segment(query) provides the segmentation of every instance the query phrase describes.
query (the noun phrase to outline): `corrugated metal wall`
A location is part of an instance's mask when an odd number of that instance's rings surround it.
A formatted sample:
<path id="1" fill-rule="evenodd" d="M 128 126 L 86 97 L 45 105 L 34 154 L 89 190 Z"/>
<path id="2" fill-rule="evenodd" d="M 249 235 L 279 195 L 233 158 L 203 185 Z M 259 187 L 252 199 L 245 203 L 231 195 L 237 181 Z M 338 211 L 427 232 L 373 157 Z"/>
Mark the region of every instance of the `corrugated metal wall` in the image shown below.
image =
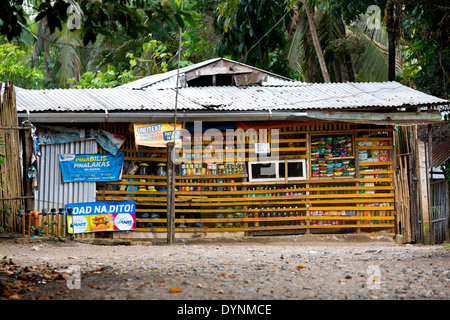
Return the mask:
<path id="1" fill-rule="evenodd" d="M 77 142 L 49 145 L 40 145 L 41 155 L 38 166 L 38 189 L 35 195 L 35 210 L 52 209 L 64 208 L 66 204 L 70 203 L 85 202 L 95 202 L 96 182 L 71 182 L 63 183 L 59 162 L 59 156 L 62 154 L 97 154 L 97 144 L 95 140 L 86 140 Z"/>

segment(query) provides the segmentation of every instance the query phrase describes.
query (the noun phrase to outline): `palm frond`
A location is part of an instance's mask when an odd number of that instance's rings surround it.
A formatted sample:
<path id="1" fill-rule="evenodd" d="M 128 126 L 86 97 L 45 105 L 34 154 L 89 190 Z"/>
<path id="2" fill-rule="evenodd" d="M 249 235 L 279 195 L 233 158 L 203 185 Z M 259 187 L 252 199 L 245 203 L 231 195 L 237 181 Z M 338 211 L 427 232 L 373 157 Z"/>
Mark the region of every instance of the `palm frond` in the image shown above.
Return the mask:
<path id="1" fill-rule="evenodd" d="M 67 85 L 69 79 L 74 78 L 78 80 L 81 74 L 82 67 L 80 55 L 83 47 L 81 35 L 78 30 L 70 31 L 66 26 L 61 31 L 57 30 L 49 37 L 50 42 L 54 44 L 58 48 L 57 59 L 57 70 L 55 76 L 58 83 L 63 87 Z"/>

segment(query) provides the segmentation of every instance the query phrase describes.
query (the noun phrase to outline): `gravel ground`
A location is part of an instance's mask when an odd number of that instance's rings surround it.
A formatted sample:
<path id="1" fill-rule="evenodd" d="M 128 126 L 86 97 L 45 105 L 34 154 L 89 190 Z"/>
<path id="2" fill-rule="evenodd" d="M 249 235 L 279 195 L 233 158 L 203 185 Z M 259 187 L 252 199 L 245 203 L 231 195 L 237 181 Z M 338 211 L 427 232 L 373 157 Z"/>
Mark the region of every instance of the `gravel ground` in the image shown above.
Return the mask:
<path id="1" fill-rule="evenodd" d="M 0 245 L 0 258 L 5 257 L 11 259 L 15 267 L 45 268 L 61 275 L 56 281 L 34 277 L 14 297 L 27 300 L 39 299 L 62 300 L 101 300 L 120 299 L 143 300 L 353 300 L 399 300 L 403 299 L 424 300 L 450 300 L 450 251 L 447 246 L 397 245 L 392 241 L 350 241 L 332 237 L 313 237 L 305 240 L 305 235 L 241 241 L 220 241 L 167 244 L 98 245 L 71 241 L 58 242 L 24 243 L 2 239 Z M 3 281 L 18 281 L 11 270 L 8 277 L 3 276 Z M 71 278 L 80 281 L 68 283 Z M 80 270 L 79 275 L 72 270 Z M 0 300 L 11 298 L 3 296 Z"/>

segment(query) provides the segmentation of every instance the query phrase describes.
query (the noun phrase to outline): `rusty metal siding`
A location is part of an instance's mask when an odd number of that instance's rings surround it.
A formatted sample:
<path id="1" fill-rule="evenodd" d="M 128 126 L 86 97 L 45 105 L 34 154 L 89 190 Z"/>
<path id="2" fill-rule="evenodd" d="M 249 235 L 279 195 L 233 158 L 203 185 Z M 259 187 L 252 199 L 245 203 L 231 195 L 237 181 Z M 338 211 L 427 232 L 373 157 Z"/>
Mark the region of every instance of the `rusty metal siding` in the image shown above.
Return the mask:
<path id="1" fill-rule="evenodd" d="M 97 144 L 95 140 L 86 140 L 86 141 L 49 145 L 40 145 L 41 155 L 38 162 L 38 189 L 35 193 L 35 209 L 38 210 L 56 208 L 54 209 L 63 208 L 67 203 L 86 202 L 95 202 L 96 182 L 73 182 L 63 183 L 59 160 L 59 155 L 64 154 L 97 154 Z"/>

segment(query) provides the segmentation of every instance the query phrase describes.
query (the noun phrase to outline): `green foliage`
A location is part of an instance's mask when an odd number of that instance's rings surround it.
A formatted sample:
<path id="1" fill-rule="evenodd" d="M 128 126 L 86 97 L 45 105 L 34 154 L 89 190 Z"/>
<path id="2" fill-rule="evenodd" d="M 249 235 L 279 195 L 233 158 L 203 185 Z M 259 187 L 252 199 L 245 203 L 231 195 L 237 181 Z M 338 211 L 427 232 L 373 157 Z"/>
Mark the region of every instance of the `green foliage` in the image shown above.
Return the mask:
<path id="1" fill-rule="evenodd" d="M 446 181 L 450 182 L 450 159 L 448 159 L 448 160 L 441 164 L 441 169 L 443 172 Z"/>
<path id="2" fill-rule="evenodd" d="M 5 43 L 0 46 L 0 81 L 4 82 L 11 79 L 15 86 L 28 89 L 38 89 L 43 88 L 44 80 L 44 75 L 40 71 L 35 68 L 30 68 L 27 64 L 23 62 L 24 58 L 25 52 L 18 47 L 10 43 Z"/>
<path id="3" fill-rule="evenodd" d="M 107 35 L 111 37 L 120 29 L 125 30 L 126 34 L 132 38 L 136 38 L 143 34 L 148 33 L 148 25 L 157 20 L 169 23 L 175 23 L 184 28 L 184 20 L 194 23 L 195 12 L 181 9 L 178 2 L 174 0 L 105 0 L 101 1 L 83 0 L 79 0 L 77 3 L 81 12 L 83 12 L 83 17 L 81 20 L 81 28 L 83 31 L 83 41 L 84 45 L 95 42 L 99 34 Z M 63 25 L 68 19 L 68 9 L 72 2 L 64 0 L 41 0 L 37 10 L 36 22 L 46 18 L 49 23 L 50 32 L 53 33 L 57 28 L 61 30 Z"/>
<path id="4" fill-rule="evenodd" d="M 220 40 L 220 35 L 217 29 L 214 28 L 215 18 L 214 19 L 215 3 L 208 0 L 199 0 L 185 3 L 185 7 L 190 10 L 198 12 L 199 16 L 193 24 L 186 22 L 182 35 L 182 46 L 183 54 L 181 58 L 186 60 L 179 62 L 185 65 L 189 63 L 197 63 L 217 57 L 217 46 Z"/>
<path id="5" fill-rule="evenodd" d="M 405 10 L 408 10 L 408 17 L 403 19 L 404 41 L 405 41 L 404 52 L 406 56 L 403 77 L 404 82 L 424 92 L 447 99 L 450 98 L 449 90 L 450 84 L 450 15 L 448 14 L 450 7 L 447 1 L 441 0 L 429 1 L 411 1 Z"/>
<path id="6" fill-rule="evenodd" d="M 134 79 L 134 77 L 132 74 L 132 70 L 128 70 L 123 72 L 116 71 L 115 67 L 109 64 L 108 69 L 105 73 L 99 71 L 95 73 L 91 72 L 87 72 L 82 75 L 79 82 L 71 88 L 77 89 L 94 88 L 112 88 L 122 84 L 128 83 Z M 75 79 L 70 79 L 69 82 L 73 84 L 75 83 Z"/>
<path id="7" fill-rule="evenodd" d="M 169 66 L 168 61 L 173 55 L 169 50 L 168 46 L 160 41 L 154 39 L 147 42 L 142 45 L 142 53 L 140 57 L 136 57 L 136 62 L 135 75 L 147 76 L 149 75 L 167 72 Z M 129 54 L 130 57 L 133 58 L 133 54 Z"/>
<path id="8" fill-rule="evenodd" d="M 0 136 L 0 165 L 4 163 L 4 159 L 6 156 L 4 153 L 3 149 L 6 147 L 5 140 L 4 142 L 4 137 Z"/>
<path id="9" fill-rule="evenodd" d="M 7 220 L 8 217 L 11 217 L 12 214 L 11 209 L 11 205 L 7 204 L 3 204 L 2 208 L 1 209 L 0 217 L 2 217 L 2 219 L 0 221 L 0 233 L 4 232 L 10 228 L 9 224 Z"/>
<path id="10" fill-rule="evenodd" d="M 281 52 L 286 44 L 286 36 L 285 27 L 290 18 L 285 1 L 261 0 L 257 1 L 245 0 L 239 1 L 237 8 L 234 0 L 228 0 L 218 5 L 216 27 L 219 30 L 223 30 L 219 47 L 218 55 L 230 55 L 232 59 L 257 67 L 270 71 L 275 68 L 281 71 L 287 63 L 282 61 Z M 277 61 L 270 61 L 273 56 L 278 56 Z"/>

